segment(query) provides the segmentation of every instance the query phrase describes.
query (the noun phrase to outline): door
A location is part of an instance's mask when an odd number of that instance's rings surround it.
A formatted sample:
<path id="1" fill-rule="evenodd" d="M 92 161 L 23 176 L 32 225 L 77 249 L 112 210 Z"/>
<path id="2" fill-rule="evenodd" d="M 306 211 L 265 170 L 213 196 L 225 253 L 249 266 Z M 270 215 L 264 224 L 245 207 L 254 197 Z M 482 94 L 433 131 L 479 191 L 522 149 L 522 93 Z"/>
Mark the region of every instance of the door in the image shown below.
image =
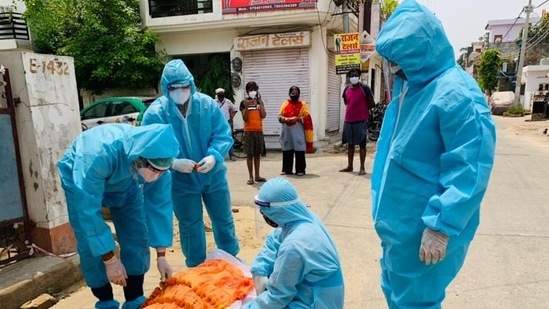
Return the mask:
<path id="1" fill-rule="evenodd" d="M 94 127 L 105 123 L 107 112 L 109 102 L 100 102 L 90 106 L 82 113 L 81 118 L 83 124 L 89 129 Z"/>
<path id="2" fill-rule="evenodd" d="M 30 238 L 29 229 L 30 227 L 25 194 L 21 160 L 15 115 L 16 111 L 11 91 L 11 86 L 9 76 L 9 70 L 7 68 L 0 76 L 0 195 L 0 265 L 5 264 L 17 259 L 23 258 L 28 256 L 28 249 L 25 243 L 27 240 L 30 244 Z"/>

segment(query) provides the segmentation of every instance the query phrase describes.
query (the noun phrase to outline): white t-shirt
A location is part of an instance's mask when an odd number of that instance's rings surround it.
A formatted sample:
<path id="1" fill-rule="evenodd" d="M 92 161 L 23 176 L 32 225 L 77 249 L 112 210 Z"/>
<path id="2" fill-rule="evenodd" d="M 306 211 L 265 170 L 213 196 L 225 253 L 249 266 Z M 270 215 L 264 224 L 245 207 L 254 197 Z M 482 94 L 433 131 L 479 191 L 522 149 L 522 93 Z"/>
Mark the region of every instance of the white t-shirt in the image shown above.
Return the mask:
<path id="1" fill-rule="evenodd" d="M 216 102 L 221 109 L 222 112 L 227 120 L 231 119 L 230 118 L 230 112 L 238 112 L 238 108 L 229 100 L 225 98 L 223 102 L 219 102 L 216 98 Z"/>

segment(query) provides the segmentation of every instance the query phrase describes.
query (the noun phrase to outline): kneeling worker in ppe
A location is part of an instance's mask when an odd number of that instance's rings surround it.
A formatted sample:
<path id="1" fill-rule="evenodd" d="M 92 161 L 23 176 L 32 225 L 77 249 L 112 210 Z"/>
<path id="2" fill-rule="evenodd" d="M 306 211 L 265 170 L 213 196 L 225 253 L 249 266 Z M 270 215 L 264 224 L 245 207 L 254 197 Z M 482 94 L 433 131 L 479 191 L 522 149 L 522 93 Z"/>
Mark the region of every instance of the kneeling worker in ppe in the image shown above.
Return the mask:
<path id="1" fill-rule="evenodd" d="M 385 114 L 372 174 L 372 193 L 374 226 L 380 238 L 383 251 L 381 260 L 382 280 L 381 285 L 390 308 L 440 308 L 445 296 L 445 290 L 462 267 L 470 244 L 479 224 L 480 206 L 487 188 L 494 160 L 495 146 L 495 127 L 487 104 L 475 80 L 456 64 L 454 54 L 440 21 L 426 8 L 413 0 L 404 0 L 383 26 L 376 42 L 376 51 L 394 66 L 390 69 L 395 75 L 393 98 Z"/>
<path id="2" fill-rule="evenodd" d="M 58 168 L 67 203 L 69 219 L 77 240 L 77 250 L 80 256 L 81 267 L 87 284 L 98 299 L 95 308 L 119 308 L 119 302 L 114 300 L 111 282 L 123 286 L 126 301 L 122 307 L 126 309 L 140 308 L 145 299 L 143 292 L 144 274 L 149 270 L 150 258 L 149 246 L 155 248 L 157 253 L 157 266 L 162 280 L 172 275 L 172 270 L 165 258 L 166 247 L 172 246 L 173 232 L 173 218 L 170 192 L 171 180 L 169 171 L 173 158 L 177 156 L 179 146 L 172 127 L 168 125 L 156 125 L 135 127 L 123 124 L 106 124 L 84 132 L 77 137 L 58 163 Z M 120 247 L 120 260 L 114 255 L 115 243 L 111 230 L 103 218 L 101 210 L 101 206 L 109 208 Z M 148 185 L 155 181 L 161 185 L 156 191 L 148 190 Z M 140 184 L 144 184 L 144 195 Z"/>
<path id="3" fill-rule="evenodd" d="M 143 125 L 155 123 L 172 124 L 180 146 L 179 158 L 174 160 L 172 194 L 174 209 L 179 225 L 181 246 L 188 267 L 195 267 L 206 260 L 206 234 L 203 216 L 203 208 L 205 207 L 211 220 L 215 242 L 218 248 L 234 256 L 238 255 L 239 247 L 231 206 L 231 201 L 227 175 L 227 167 L 223 161 L 234 142 L 229 124 L 215 101 L 210 96 L 197 92 L 193 77 L 183 62 L 178 59 L 169 62 L 165 65 L 160 82 L 163 95 L 154 101 L 144 114 Z"/>
<path id="4" fill-rule="evenodd" d="M 298 308 L 339 309 L 344 307 L 344 284 L 342 270 L 337 250 L 332 238 L 324 225 L 318 217 L 310 211 L 300 199 L 294 186 L 286 178 L 278 177 L 265 182 L 255 199 L 255 203 L 267 223 L 276 229 L 267 236 L 265 243 L 254 261 L 251 271 L 254 277 L 254 284 L 258 297 L 244 308 L 278 309 L 285 308 Z"/>

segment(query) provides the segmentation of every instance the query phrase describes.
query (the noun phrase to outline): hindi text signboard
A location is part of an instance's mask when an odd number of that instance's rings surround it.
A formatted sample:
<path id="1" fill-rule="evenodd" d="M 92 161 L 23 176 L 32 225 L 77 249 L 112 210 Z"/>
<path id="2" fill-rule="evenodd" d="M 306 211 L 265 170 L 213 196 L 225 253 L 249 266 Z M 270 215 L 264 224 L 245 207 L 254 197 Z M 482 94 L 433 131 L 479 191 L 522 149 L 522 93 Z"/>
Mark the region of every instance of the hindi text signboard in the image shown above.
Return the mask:
<path id="1" fill-rule="evenodd" d="M 269 34 L 238 37 L 234 39 L 235 50 L 240 51 L 263 49 L 285 48 L 302 47 L 306 47 L 310 46 L 310 32 L 293 32 L 291 33 Z"/>
<path id="2" fill-rule="evenodd" d="M 316 8 L 316 0 L 222 0 L 222 10 L 223 14 L 233 14 L 254 12 L 265 11 L 286 10 L 291 9 L 312 9 Z"/>
<path id="3" fill-rule="evenodd" d="M 359 33 L 344 33 L 340 34 L 334 34 L 335 57 L 336 73 L 339 74 L 346 74 L 350 69 L 355 68 L 360 69 L 361 61 L 360 44 Z"/>

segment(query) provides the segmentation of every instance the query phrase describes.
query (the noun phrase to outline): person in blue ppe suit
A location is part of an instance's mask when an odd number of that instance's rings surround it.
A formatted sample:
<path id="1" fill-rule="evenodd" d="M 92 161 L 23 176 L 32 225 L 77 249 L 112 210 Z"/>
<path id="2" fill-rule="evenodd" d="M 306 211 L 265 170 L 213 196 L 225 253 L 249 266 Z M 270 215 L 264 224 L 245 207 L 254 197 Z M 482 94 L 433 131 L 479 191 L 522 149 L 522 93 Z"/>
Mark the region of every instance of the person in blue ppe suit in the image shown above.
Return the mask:
<path id="1" fill-rule="evenodd" d="M 462 267 L 469 245 L 473 238 L 479 223 L 480 205 L 485 194 L 493 164 L 495 148 L 495 129 L 488 106 L 476 81 L 456 64 L 453 51 L 440 22 L 431 11 L 413 0 L 404 0 L 396 9 L 381 30 L 376 43 L 376 51 L 392 64 L 391 71 L 396 73 L 392 101 L 387 108 L 377 148 L 372 177 L 372 193 L 374 226 L 380 238 L 383 251 L 381 262 L 382 275 L 381 286 L 390 308 L 441 308 L 446 288 Z"/>
<path id="2" fill-rule="evenodd" d="M 253 276 L 255 288 L 258 296 L 252 303 L 247 304 L 244 308 L 278 309 L 285 308 L 312 308 L 339 309 L 344 307 L 344 283 L 341 265 L 335 244 L 326 228 L 319 218 L 309 210 L 299 197 L 295 187 L 286 179 L 282 177 L 277 177 L 267 181 L 261 188 L 255 199 L 255 203 L 262 215 L 266 223 L 275 228 L 267 237 L 263 246 L 254 261 L 251 270 Z"/>
<path id="3" fill-rule="evenodd" d="M 154 123 L 172 124 L 180 147 L 179 159 L 174 160 L 173 167 L 175 171 L 173 175 L 172 196 L 174 211 L 179 223 L 181 247 L 188 267 L 195 267 L 206 259 L 206 239 L 203 218 L 203 202 L 211 220 L 216 246 L 234 256 L 238 255 L 239 249 L 231 207 L 231 201 L 224 160 L 233 143 L 230 126 L 216 103 L 210 96 L 197 92 L 193 77 L 183 62 L 179 59 L 168 62 L 164 68 L 160 83 L 164 95 L 154 101 L 144 114 L 143 125 Z"/>
<path id="4" fill-rule="evenodd" d="M 171 276 L 172 270 L 165 258 L 166 247 L 172 246 L 173 232 L 173 219 L 171 198 L 169 192 L 171 180 L 168 170 L 178 151 L 179 146 L 172 127 L 168 125 L 156 125 L 145 127 L 136 127 L 124 124 L 106 124 L 83 132 L 77 137 L 58 163 L 58 169 L 66 198 L 70 223 L 75 233 L 81 268 L 87 284 L 99 301 L 95 304 L 95 308 L 119 308 L 119 302 L 114 300 L 111 282 L 123 286 L 126 301 L 121 308 L 128 309 L 140 308 L 144 301 L 143 290 L 144 275 L 149 269 L 150 259 L 149 246 L 157 249 L 157 267 L 161 275 L 161 280 Z M 114 255 L 115 243 L 111 230 L 104 220 L 101 211 L 101 206 L 109 208 L 120 248 L 120 260 Z M 155 190 L 151 190 L 148 185 L 153 182 L 160 184 Z M 144 184 L 145 195 L 140 184 Z"/>

